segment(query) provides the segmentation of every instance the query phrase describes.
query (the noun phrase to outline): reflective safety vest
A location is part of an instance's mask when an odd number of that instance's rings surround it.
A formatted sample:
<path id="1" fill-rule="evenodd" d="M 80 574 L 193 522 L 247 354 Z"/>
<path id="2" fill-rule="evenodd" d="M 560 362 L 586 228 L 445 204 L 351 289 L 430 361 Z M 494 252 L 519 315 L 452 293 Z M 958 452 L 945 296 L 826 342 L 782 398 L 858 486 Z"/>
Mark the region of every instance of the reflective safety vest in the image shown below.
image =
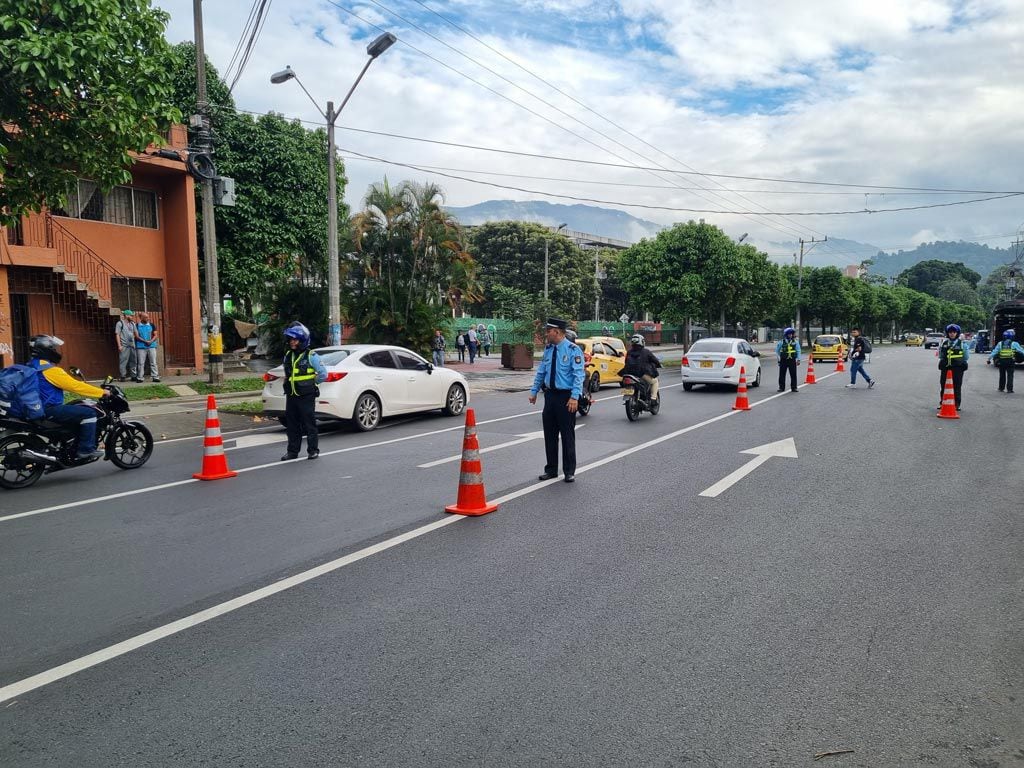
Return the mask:
<path id="1" fill-rule="evenodd" d="M 955 368 L 964 367 L 966 364 L 964 359 L 965 355 L 961 341 L 958 339 L 952 344 L 947 344 L 943 346 L 945 356 L 946 366 Z"/>
<path id="2" fill-rule="evenodd" d="M 784 340 L 782 350 L 782 355 L 783 359 L 796 359 L 796 344 L 794 341 Z"/>
<path id="3" fill-rule="evenodd" d="M 998 358 L 1002 361 L 1012 361 L 1014 358 L 1014 351 L 1012 348 L 1012 342 L 1008 343 L 1002 340 L 999 344 Z"/>
<path id="4" fill-rule="evenodd" d="M 316 395 L 316 371 L 309 362 L 310 350 L 305 350 L 298 354 L 289 349 L 284 355 L 285 393 L 297 396 Z"/>

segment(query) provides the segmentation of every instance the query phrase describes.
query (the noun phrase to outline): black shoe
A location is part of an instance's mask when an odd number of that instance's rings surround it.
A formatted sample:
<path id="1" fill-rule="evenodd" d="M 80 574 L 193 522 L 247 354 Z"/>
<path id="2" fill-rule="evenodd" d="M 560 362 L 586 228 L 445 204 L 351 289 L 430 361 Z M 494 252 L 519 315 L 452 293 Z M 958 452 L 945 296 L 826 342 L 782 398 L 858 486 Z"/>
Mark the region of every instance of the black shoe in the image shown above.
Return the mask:
<path id="1" fill-rule="evenodd" d="M 1003 388 L 999 388 L 998 391 L 1000 392 L 1004 392 L 1004 389 Z M 1011 390 L 1010 390 L 1011 392 L 1013 391 Z"/>
<path id="2" fill-rule="evenodd" d="M 151 380 L 152 383 L 160 383 L 160 379 L 157 377 L 153 377 Z"/>
<path id="3" fill-rule="evenodd" d="M 294 460 L 298 458 L 298 454 L 289 452 L 285 454 L 285 455 L 281 457 L 281 461 L 289 461 Z"/>
<path id="4" fill-rule="evenodd" d="M 567 483 L 572 483 L 576 480 L 574 474 L 566 474 L 564 477 L 564 482 Z"/>
<path id="5" fill-rule="evenodd" d="M 314 460 L 318 458 L 320 454 L 319 450 L 308 451 L 307 458 L 309 460 Z"/>
<path id="6" fill-rule="evenodd" d="M 797 393 L 800 391 L 796 388 L 795 388 L 790 391 L 793 393 Z"/>
<path id="7" fill-rule="evenodd" d="M 126 377 L 121 377 L 117 380 L 120 382 L 124 382 L 126 381 Z"/>
<path id="8" fill-rule="evenodd" d="M 537 480 L 543 481 L 556 478 L 558 474 L 550 473 L 544 473 L 539 476 Z"/>
<path id="9" fill-rule="evenodd" d="M 89 452 L 80 452 L 76 454 L 76 461 L 83 463 L 91 462 L 97 460 L 103 456 L 103 451 L 97 450 Z"/>
<path id="10" fill-rule="evenodd" d="M 132 381 L 136 383 L 144 383 L 144 380 L 140 378 L 133 378 Z"/>
<path id="11" fill-rule="evenodd" d="M 780 388 L 776 391 L 780 392 L 780 393 L 785 391 L 785 388 Z"/>

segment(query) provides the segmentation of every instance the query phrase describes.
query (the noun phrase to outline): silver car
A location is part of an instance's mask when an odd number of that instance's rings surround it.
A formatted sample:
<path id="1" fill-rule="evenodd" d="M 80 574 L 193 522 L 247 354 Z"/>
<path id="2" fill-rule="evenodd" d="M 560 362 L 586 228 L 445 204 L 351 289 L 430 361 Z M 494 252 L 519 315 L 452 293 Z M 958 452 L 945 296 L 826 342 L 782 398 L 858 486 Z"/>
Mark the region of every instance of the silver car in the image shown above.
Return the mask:
<path id="1" fill-rule="evenodd" d="M 712 385 L 726 385 L 738 389 L 741 369 L 744 370 L 746 382 L 751 387 L 760 386 L 761 372 L 760 353 L 756 350 L 744 339 L 722 337 L 701 339 L 693 344 L 681 360 L 681 369 L 684 391 L 691 391 L 695 384 Z"/>

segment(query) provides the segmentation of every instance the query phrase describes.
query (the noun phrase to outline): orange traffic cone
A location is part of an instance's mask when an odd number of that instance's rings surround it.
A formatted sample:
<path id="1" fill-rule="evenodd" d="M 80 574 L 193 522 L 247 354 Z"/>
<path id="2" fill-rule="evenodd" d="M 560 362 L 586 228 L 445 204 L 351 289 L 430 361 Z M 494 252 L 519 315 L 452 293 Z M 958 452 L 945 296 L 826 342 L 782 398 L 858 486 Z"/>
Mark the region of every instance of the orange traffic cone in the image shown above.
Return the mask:
<path id="1" fill-rule="evenodd" d="M 955 396 L 952 371 L 947 369 L 947 374 L 945 382 L 942 402 L 941 407 L 937 415 L 939 418 L 954 419 L 959 419 L 960 417 L 955 404 Z"/>
<path id="2" fill-rule="evenodd" d="M 816 380 L 814 370 L 813 357 L 808 357 L 808 364 L 806 378 L 804 384 L 815 384 Z"/>
<path id="3" fill-rule="evenodd" d="M 467 409 L 460 477 L 457 503 L 445 507 L 445 512 L 470 516 L 484 515 L 497 509 L 498 504 L 489 504 L 486 499 L 482 475 L 482 465 L 479 454 L 479 445 L 476 433 L 476 423 L 474 409 Z"/>
<path id="4" fill-rule="evenodd" d="M 745 368 L 741 366 L 740 375 L 736 401 L 731 410 L 751 410 L 747 395 L 747 389 L 745 375 Z"/>
<path id="5" fill-rule="evenodd" d="M 843 350 L 840 345 L 839 351 L 837 355 L 837 362 L 835 372 L 845 372 Z"/>
<path id="6" fill-rule="evenodd" d="M 233 477 L 238 474 L 228 468 L 224 451 L 215 398 L 211 393 L 208 398 L 205 428 L 204 451 L 202 468 L 200 473 L 193 474 L 193 478 L 201 480 L 215 480 Z"/>

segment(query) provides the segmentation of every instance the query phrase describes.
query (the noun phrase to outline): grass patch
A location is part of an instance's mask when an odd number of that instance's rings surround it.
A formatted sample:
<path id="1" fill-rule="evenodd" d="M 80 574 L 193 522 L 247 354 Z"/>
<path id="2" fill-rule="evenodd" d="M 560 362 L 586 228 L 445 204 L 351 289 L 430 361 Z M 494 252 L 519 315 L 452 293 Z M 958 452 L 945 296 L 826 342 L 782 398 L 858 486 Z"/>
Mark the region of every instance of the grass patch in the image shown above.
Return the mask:
<path id="1" fill-rule="evenodd" d="M 127 387 L 123 388 L 127 401 L 139 401 L 153 399 L 166 399 L 180 397 L 169 386 L 161 384 L 148 385 L 133 387 Z M 69 392 L 64 392 L 64 402 L 66 403 L 72 400 L 79 400 L 82 396 Z"/>
<path id="2" fill-rule="evenodd" d="M 245 400 L 241 401 L 228 403 L 218 406 L 218 411 L 228 413 L 246 415 L 261 415 L 263 411 L 262 400 Z"/>
<path id="3" fill-rule="evenodd" d="M 220 384 L 211 384 L 207 381 L 199 380 L 190 381 L 188 385 L 199 394 L 219 394 L 263 390 L 264 382 L 261 376 L 254 376 L 227 380 Z"/>

